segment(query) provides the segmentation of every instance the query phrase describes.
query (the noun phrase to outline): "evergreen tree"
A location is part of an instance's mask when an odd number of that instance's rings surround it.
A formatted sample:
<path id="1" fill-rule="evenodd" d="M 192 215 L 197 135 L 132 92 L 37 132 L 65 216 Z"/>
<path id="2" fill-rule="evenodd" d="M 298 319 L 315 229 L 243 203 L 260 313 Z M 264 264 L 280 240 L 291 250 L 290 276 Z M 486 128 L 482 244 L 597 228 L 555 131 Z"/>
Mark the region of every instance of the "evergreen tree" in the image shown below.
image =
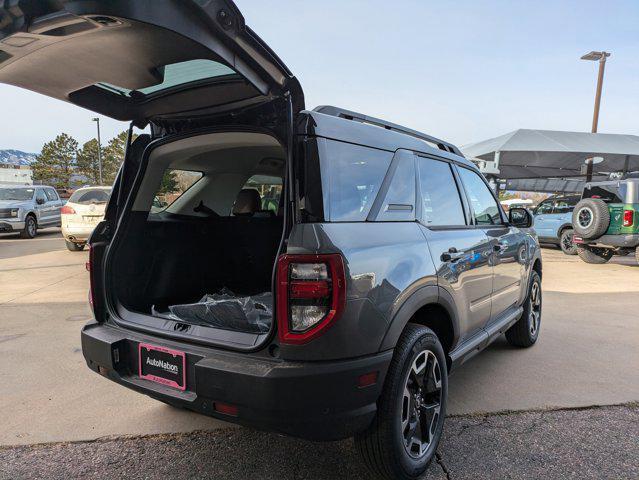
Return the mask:
<path id="1" fill-rule="evenodd" d="M 77 173 L 86 176 L 91 184 L 98 185 L 99 183 L 99 161 L 98 144 L 97 139 L 92 139 L 85 143 L 77 155 Z M 104 158 L 104 148 L 102 153 Z"/>
<path id="2" fill-rule="evenodd" d="M 32 166 L 34 180 L 60 188 L 65 188 L 69 187 L 71 177 L 74 172 L 75 165 L 78 148 L 78 142 L 66 133 L 62 133 L 56 137 L 53 141 L 47 142 L 43 147 Z"/>
<path id="3" fill-rule="evenodd" d="M 118 171 L 124 159 L 127 141 L 128 131 L 123 131 L 115 137 L 111 139 L 107 145 L 103 150 L 102 162 L 103 182 L 104 185 L 111 185 L 114 181 Z M 134 134 L 132 140 L 133 141 L 138 136 Z"/>
<path id="4" fill-rule="evenodd" d="M 167 169 L 163 175 L 160 187 L 158 191 L 158 195 L 164 195 L 172 193 L 178 191 L 179 184 L 177 176 L 175 171 Z"/>

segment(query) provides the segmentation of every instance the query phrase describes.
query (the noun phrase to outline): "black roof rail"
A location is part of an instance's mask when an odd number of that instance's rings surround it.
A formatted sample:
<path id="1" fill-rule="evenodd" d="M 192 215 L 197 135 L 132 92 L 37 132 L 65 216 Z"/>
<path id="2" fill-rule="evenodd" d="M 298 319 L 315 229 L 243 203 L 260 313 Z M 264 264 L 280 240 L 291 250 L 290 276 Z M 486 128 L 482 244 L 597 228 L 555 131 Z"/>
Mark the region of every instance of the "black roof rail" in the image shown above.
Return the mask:
<path id="1" fill-rule="evenodd" d="M 332 106 L 318 106 L 313 111 L 324 114 L 373 125 L 389 130 L 403 133 L 425 141 L 436 146 L 440 149 L 463 157 L 461 151 L 454 145 L 450 143 L 412 129 L 363 114 Z"/>

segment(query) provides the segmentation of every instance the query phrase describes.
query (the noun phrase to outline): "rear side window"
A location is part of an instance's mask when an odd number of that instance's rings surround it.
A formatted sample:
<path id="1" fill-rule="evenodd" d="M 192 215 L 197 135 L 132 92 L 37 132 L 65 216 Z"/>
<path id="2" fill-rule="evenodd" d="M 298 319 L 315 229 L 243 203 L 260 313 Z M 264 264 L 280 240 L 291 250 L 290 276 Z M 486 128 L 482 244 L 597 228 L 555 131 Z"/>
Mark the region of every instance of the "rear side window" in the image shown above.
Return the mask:
<path id="1" fill-rule="evenodd" d="M 160 186 L 153 200 L 151 210 L 152 214 L 161 211 L 167 208 L 179 198 L 199 180 L 202 178 L 203 174 L 199 172 L 175 169 L 167 169 L 164 173 Z"/>
<path id="2" fill-rule="evenodd" d="M 69 203 L 83 204 L 87 205 L 92 204 L 103 204 L 107 203 L 110 195 L 110 191 L 102 189 L 91 189 L 89 190 L 82 190 L 74 192 L 69 199 Z"/>
<path id="3" fill-rule="evenodd" d="M 321 156 L 322 173 L 327 172 L 328 186 L 328 207 L 330 220 L 336 222 L 352 222 L 365 221 L 390 165 L 393 156 L 391 152 L 335 141 L 327 140 L 325 154 Z"/>
<path id="4" fill-rule="evenodd" d="M 49 201 L 57 201 L 60 199 L 55 191 L 55 190 L 48 188 L 49 189 L 45 189 L 45 193 Z"/>
<path id="5" fill-rule="evenodd" d="M 554 209 L 554 213 L 560 214 L 563 213 L 569 213 L 573 211 L 578 199 L 574 197 L 568 197 L 566 198 L 562 198 L 555 201 Z"/>
<path id="6" fill-rule="evenodd" d="M 418 158 L 419 174 L 423 213 L 423 220 L 426 226 L 460 226 L 466 224 L 461 198 L 450 165 L 445 162 L 424 158 Z"/>
<path id="7" fill-rule="evenodd" d="M 499 206 L 487 185 L 477 173 L 471 170 L 464 168 L 460 168 L 459 170 L 462 181 L 467 192 L 471 203 L 471 207 L 474 213 L 475 218 L 477 225 L 487 225 L 502 224 L 502 219 L 499 210 Z"/>

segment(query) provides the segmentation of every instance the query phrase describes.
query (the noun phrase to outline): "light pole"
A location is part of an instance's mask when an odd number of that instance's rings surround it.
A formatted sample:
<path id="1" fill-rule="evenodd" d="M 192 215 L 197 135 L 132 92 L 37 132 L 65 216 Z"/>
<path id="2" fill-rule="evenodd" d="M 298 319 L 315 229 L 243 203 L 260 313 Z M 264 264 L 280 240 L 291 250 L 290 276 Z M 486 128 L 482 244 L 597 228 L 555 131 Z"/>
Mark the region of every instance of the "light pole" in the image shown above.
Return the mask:
<path id="1" fill-rule="evenodd" d="M 601 51 L 592 51 L 580 57 L 582 60 L 599 61 L 599 65 L 597 85 L 594 108 L 591 133 L 597 133 L 601 98 L 606 59 L 611 55 L 609 52 Z M 586 162 L 587 166 L 586 177 L 586 181 L 588 182 L 592 181 L 593 167 L 593 163 L 592 159 L 587 159 Z"/>
<path id="2" fill-rule="evenodd" d="M 99 183 L 101 186 L 103 182 L 102 175 L 102 165 L 101 150 L 100 127 L 100 119 L 96 117 L 91 120 L 95 121 L 97 125 L 97 130 L 98 152 L 98 169 Z"/>

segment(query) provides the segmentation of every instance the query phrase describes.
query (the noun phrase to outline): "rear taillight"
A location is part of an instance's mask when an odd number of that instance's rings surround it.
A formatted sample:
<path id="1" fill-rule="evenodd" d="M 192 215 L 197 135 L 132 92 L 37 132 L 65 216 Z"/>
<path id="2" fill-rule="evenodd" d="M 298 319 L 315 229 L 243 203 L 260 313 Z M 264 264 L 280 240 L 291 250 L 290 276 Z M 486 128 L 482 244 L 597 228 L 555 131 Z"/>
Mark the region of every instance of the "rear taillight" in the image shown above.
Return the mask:
<path id="1" fill-rule="evenodd" d="M 61 208 L 60 213 L 63 214 L 75 215 L 76 213 L 74 209 L 71 207 L 66 205 Z"/>
<path id="2" fill-rule="evenodd" d="M 301 344 L 308 342 L 320 335 L 336 321 L 344 308 L 345 296 L 345 277 L 342 257 L 338 253 L 328 255 L 284 255 L 279 258 L 277 270 L 277 311 L 279 338 L 282 343 Z"/>
<path id="3" fill-rule="evenodd" d="M 633 225 L 634 223 L 634 211 L 632 210 L 626 210 L 624 211 L 623 220 L 623 226 L 625 227 L 629 227 Z"/>

